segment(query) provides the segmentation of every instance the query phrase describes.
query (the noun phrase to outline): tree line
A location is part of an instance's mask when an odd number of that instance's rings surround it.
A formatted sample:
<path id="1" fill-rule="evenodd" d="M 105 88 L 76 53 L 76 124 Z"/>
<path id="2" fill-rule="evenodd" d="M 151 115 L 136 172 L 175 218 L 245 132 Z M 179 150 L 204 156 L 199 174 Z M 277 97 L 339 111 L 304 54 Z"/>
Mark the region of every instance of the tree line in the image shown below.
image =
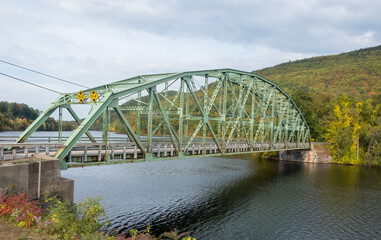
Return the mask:
<path id="1" fill-rule="evenodd" d="M 26 129 L 41 113 L 40 111 L 22 103 L 11 102 L 4 101 L 0 101 L 0 131 L 22 131 Z M 41 131 L 58 131 L 58 121 L 51 117 L 49 117 L 42 125 L 38 130 Z M 62 127 L 64 131 L 68 131 L 73 130 L 76 126 L 76 124 L 72 122 L 64 121 Z"/>

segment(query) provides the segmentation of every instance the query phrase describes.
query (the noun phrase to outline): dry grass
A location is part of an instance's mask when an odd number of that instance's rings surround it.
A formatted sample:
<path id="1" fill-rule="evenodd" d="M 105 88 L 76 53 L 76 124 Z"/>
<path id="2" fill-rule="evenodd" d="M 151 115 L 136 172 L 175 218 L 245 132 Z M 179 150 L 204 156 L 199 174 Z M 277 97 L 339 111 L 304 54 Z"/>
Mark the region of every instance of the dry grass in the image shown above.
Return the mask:
<path id="1" fill-rule="evenodd" d="M 12 223 L 9 222 L 4 219 L 0 218 L 0 239 L 13 240 L 46 240 L 51 239 L 50 237 L 45 235 L 41 235 L 34 231 L 34 229 L 30 228 L 21 228 L 16 226 Z"/>

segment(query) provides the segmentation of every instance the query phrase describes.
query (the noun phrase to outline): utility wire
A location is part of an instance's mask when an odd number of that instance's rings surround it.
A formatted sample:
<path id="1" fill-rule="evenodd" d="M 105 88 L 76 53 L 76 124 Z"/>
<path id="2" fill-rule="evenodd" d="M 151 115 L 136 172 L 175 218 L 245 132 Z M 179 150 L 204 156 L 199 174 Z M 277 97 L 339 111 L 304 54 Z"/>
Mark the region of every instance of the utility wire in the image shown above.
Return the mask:
<path id="1" fill-rule="evenodd" d="M 0 62 L 4 62 L 3 63 L 11 65 L 19 68 L 33 72 L 41 75 L 45 76 L 61 81 L 71 84 L 86 88 L 90 88 L 89 87 L 82 85 L 66 80 L 59 78 L 37 71 L 27 68 L 23 67 L 19 65 L 14 64 L 0 59 Z"/>
<path id="2" fill-rule="evenodd" d="M 23 80 L 19 78 L 11 76 L 7 74 L 3 73 L 0 72 L 0 74 L 13 79 L 29 84 L 43 89 L 56 93 L 61 94 L 60 92 L 56 91 L 40 85 L 29 82 L 30 81 Z"/>

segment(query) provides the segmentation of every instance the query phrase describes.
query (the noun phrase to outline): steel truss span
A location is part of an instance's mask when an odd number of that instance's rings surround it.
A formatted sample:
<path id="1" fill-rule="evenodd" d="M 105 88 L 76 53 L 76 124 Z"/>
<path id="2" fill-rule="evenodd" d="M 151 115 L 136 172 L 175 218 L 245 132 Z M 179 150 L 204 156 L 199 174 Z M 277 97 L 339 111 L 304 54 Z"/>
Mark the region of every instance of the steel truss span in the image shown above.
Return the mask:
<path id="1" fill-rule="evenodd" d="M 62 167 L 66 166 L 67 156 L 85 133 L 95 145 L 95 141 L 88 130 L 99 117 L 103 123 L 103 136 L 102 145 L 106 152 L 109 142 L 107 134 L 110 128 L 110 118 L 118 118 L 117 126 L 122 126 L 128 135 L 128 143 L 134 145 L 139 153 L 133 156 L 146 161 L 151 161 L 159 158 L 195 156 L 206 154 L 216 155 L 235 154 L 245 152 L 277 151 L 288 149 L 310 149 L 311 145 L 309 128 L 302 114 L 291 98 L 274 83 L 256 74 L 230 69 L 219 69 L 165 74 L 143 75 L 84 90 L 79 95 L 78 92 L 61 94 L 17 139 L 15 143 L 22 143 L 47 120 L 52 113 L 58 109 L 60 118 L 59 130 L 61 134 L 62 109 L 67 109 L 79 126 L 54 155 L 62 161 Z M 85 119 L 81 120 L 71 106 L 77 104 L 84 104 L 91 105 L 91 109 Z M 165 146 L 174 150 L 170 154 L 158 154 L 155 145 L 159 138 L 161 142 L 169 141 Z M 105 154 L 98 162 L 110 162 L 109 155 Z"/>

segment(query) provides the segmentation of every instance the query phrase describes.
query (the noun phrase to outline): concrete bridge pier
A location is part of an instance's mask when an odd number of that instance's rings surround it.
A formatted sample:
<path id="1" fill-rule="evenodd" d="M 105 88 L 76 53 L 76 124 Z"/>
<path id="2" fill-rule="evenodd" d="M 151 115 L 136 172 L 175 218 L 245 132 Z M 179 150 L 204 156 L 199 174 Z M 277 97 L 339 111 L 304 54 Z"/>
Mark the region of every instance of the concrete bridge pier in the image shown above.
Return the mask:
<path id="1" fill-rule="evenodd" d="M 46 191 L 57 195 L 70 202 L 73 202 L 74 198 L 74 180 L 62 178 L 60 174 L 60 160 L 43 154 L 33 154 L 33 156 L 29 158 L 20 159 L 3 162 L 0 166 L 0 187 L 6 188 L 14 184 L 16 192 L 25 192 L 30 195 L 32 199 L 36 199 Z M 40 164 L 40 158 L 41 160 L 41 167 Z"/>
<path id="2" fill-rule="evenodd" d="M 329 153 L 329 151 L 328 144 L 324 143 L 312 143 L 312 145 L 311 150 L 299 150 L 279 151 L 279 160 L 284 161 L 296 161 L 310 163 L 332 163 L 333 161 L 332 157 Z"/>

